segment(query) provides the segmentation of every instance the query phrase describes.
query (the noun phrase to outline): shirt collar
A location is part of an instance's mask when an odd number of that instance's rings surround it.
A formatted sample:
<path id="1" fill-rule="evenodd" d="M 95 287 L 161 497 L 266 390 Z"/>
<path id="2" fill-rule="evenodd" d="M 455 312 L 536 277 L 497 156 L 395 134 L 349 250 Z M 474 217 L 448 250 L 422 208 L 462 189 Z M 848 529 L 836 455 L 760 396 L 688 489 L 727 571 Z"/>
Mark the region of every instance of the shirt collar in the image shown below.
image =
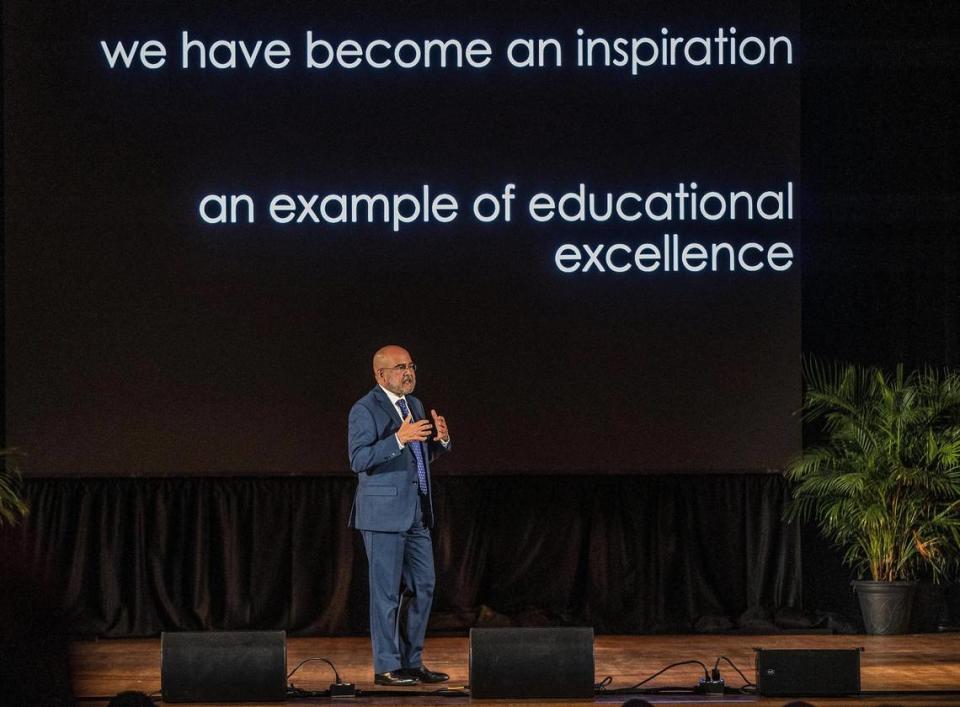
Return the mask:
<path id="1" fill-rule="evenodd" d="M 398 400 L 405 400 L 405 396 L 397 396 L 392 392 L 380 385 L 381 390 L 385 393 L 388 398 L 393 406 L 396 407 Z"/>

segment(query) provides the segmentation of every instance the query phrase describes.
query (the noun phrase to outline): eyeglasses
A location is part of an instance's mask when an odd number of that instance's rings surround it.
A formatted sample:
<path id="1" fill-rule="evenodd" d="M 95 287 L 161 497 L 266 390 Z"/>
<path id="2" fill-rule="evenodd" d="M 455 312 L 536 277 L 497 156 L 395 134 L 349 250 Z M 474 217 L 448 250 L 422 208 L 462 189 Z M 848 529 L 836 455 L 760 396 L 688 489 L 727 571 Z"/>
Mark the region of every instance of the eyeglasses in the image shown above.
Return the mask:
<path id="1" fill-rule="evenodd" d="M 383 368 L 379 369 L 380 372 L 387 371 L 391 371 L 400 372 L 409 371 L 414 372 L 417 370 L 417 366 L 415 363 L 411 363 L 407 364 L 402 363 L 394 366 L 390 368 Z"/>

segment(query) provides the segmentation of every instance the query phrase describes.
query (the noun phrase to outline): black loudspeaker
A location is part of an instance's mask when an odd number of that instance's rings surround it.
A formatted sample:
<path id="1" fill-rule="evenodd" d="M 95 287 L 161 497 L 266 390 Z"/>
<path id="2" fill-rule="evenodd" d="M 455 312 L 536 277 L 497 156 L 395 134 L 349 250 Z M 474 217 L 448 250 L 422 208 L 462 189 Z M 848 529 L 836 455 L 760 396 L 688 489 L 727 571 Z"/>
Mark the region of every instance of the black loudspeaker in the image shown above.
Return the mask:
<path id="1" fill-rule="evenodd" d="M 767 650 L 756 648 L 756 682 L 758 692 L 764 696 L 840 696 L 860 693 L 860 659 L 863 648 L 818 650 L 812 649 L 789 649 Z"/>
<path id="2" fill-rule="evenodd" d="M 594 694 L 594 677 L 593 628 L 475 628 L 470 630 L 469 653 L 470 694 L 473 699 L 592 698 Z"/>
<path id="3" fill-rule="evenodd" d="M 226 632 L 165 632 L 161 634 L 161 688 L 163 702 L 210 702 L 283 701 L 286 696 L 286 639 L 284 631 L 230 631 Z"/>

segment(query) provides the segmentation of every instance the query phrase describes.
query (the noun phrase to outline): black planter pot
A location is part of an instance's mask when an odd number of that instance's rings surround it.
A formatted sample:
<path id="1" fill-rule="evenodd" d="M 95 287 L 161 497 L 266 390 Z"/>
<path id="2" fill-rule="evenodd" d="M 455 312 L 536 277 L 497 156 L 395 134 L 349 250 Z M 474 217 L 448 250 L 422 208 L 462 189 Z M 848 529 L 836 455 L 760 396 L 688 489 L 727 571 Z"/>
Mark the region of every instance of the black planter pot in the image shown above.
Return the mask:
<path id="1" fill-rule="evenodd" d="M 916 582 L 900 581 L 888 582 L 865 580 L 851 582 L 858 597 L 867 634 L 884 635 L 909 633 L 911 614 L 916 588 Z"/>

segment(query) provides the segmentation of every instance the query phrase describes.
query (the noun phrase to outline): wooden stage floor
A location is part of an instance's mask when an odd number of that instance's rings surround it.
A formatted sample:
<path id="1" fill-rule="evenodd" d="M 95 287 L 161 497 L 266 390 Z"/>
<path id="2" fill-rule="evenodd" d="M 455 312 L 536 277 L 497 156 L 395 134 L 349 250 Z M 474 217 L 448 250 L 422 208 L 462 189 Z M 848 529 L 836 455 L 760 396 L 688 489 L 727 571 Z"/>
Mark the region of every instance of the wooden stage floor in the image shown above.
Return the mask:
<path id="1" fill-rule="evenodd" d="M 595 673 L 597 682 L 611 675 L 611 688 L 630 687 L 673 662 L 697 659 L 712 667 L 719 655 L 729 658 L 753 681 L 753 647 L 834 649 L 863 647 L 861 679 L 865 694 L 856 698 L 806 698 L 807 702 L 818 705 L 931 705 L 960 704 L 960 633 L 897 636 L 829 635 L 716 635 L 598 636 L 595 641 Z M 71 650 L 74 693 L 82 705 L 104 705 L 112 695 L 124 690 L 137 690 L 159 696 L 160 688 L 160 638 L 154 639 L 121 639 L 75 642 Z M 288 638 L 288 670 L 307 657 L 324 657 L 334 662 L 344 681 L 356 683 L 362 696 L 335 702 L 394 704 L 443 704 L 471 702 L 468 696 L 422 696 L 394 697 L 378 696 L 373 681 L 368 638 Z M 451 674 L 450 688 L 468 684 L 467 637 L 428 637 L 424 654 L 427 667 Z M 783 705 L 790 700 L 752 696 L 728 696 L 721 699 L 702 696 L 650 695 L 642 697 L 652 703 Z M 313 661 L 303 666 L 290 682 L 305 690 L 325 690 L 334 679 L 328 664 Z M 667 672 L 644 687 L 694 686 L 702 675 L 700 667 L 688 665 Z M 472 701 L 476 704 L 584 704 L 584 701 Z M 721 663 L 721 675 L 729 687 L 739 687 L 743 682 L 729 664 Z M 599 694 L 592 703 L 622 704 L 629 696 Z M 288 700 L 287 704 L 325 704 L 333 700 L 313 697 Z"/>

